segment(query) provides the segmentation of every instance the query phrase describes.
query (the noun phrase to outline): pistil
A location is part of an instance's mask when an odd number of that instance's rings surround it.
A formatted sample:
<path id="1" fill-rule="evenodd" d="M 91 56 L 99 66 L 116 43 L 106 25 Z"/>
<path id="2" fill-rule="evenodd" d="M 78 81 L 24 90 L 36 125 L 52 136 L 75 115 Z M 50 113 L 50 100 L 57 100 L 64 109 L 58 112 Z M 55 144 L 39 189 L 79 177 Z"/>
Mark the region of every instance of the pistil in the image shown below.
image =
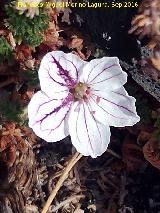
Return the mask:
<path id="1" fill-rule="evenodd" d="M 83 101 L 81 100 L 87 101 L 90 96 L 91 93 L 90 88 L 87 84 L 80 82 L 75 86 L 76 87 L 72 89 L 69 91 L 73 94 L 75 101 Z"/>

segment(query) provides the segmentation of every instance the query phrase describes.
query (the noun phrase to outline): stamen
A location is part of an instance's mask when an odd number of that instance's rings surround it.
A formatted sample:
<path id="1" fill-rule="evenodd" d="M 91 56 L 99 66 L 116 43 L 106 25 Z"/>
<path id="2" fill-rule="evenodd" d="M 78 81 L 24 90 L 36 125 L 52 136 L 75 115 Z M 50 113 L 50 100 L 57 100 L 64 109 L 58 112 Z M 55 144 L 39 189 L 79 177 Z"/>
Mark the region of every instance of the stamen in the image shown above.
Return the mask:
<path id="1" fill-rule="evenodd" d="M 69 91 L 73 94 L 75 101 L 83 101 L 87 102 L 89 97 L 90 97 L 91 93 L 90 88 L 87 84 L 80 82 L 74 87 L 76 88 L 73 88 Z"/>

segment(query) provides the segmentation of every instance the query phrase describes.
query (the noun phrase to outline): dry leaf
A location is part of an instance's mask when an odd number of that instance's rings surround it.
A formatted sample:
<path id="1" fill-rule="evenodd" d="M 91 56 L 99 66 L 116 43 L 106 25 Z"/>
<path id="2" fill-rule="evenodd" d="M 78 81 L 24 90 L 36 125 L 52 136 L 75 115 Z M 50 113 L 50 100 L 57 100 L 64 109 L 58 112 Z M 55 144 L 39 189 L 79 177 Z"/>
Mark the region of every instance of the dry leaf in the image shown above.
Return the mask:
<path id="1" fill-rule="evenodd" d="M 10 134 L 14 133 L 16 126 L 16 124 L 15 123 L 10 121 L 11 122 L 5 122 L 3 126 L 4 128 L 10 132 Z"/>
<path id="2" fill-rule="evenodd" d="M 71 24 L 70 20 L 69 16 L 70 18 L 70 13 L 72 13 L 71 9 L 67 7 L 68 8 L 64 8 L 62 19 L 62 22 L 64 22 L 68 24 L 69 26 Z"/>
<path id="3" fill-rule="evenodd" d="M 160 150 L 158 146 L 159 146 L 159 142 L 153 138 L 152 138 L 144 145 L 143 150 L 144 156 L 146 160 L 150 162 L 153 166 L 159 169 L 160 169 Z"/>
<path id="4" fill-rule="evenodd" d="M 43 44 L 48 46 L 51 49 L 55 50 L 56 47 L 62 46 L 63 43 L 62 42 L 59 38 L 59 34 L 56 24 L 57 23 L 53 20 L 54 21 L 50 21 L 49 24 L 48 30 L 45 32 L 44 37 Z"/>
<path id="5" fill-rule="evenodd" d="M 9 42 L 14 50 L 16 46 L 16 43 L 12 33 L 11 32 L 9 33 L 7 39 L 8 37 Z"/>
<path id="6" fill-rule="evenodd" d="M 96 212 L 96 205 L 94 204 L 92 204 L 88 206 L 87 209 L 91 210 Z"/>
<path id="7" fill-rule="evenodd" d="M 14 163 L 16 159 L 16 149 L 14 145 L 12 146 L 11 146 L 6 149 L 2 152 L 0 153 L 1 155 L 1 161 L 3 161 L 3 162 L 8 168 L 12 166 L 13 166 Z"/>
<path id="8" fill-rule="evenodd" d="M 123 159 L 126 164 L 126 169 L 129 171 L 134 171 L 141 167 L 144 163 L 145 162 L 143 156 L 143 154 L 141 148 L 136 142 L 136 137 L 135 139 L 132 135 L 128 134 L 130 135 L 127 135 L 122 145 L 122 155 Z"/>
<path id="9" fill-rule="evenodd" d="M 74 211 L 74 213 L 84 213 L 84 210 L 80 209 L 76 209 L 78 210 Z"/>
<path id="10" fill-rule="evenodd" d="M 138 136 L 137 141 L 140 145 L 144 145 L 151 137 L 152 136 L 151 132 L 143 131 L 142 130 Z"/>
<path id="11" fill-rule="evenodd" d="M 153 57 L 151 58 L 150 59 L 152 64 L 159 72 L 160 70 L 160 58 L 157 58 Z"/>
<path id="12" fill-rule="evenodd" d="M 22 61 L 22 62 L 28 59 L 31 59 L 32 57 L 32 49 L 28 46 L 21 44 L 22 45 L 17 45 L 15 49 L 15 54 L 16 58 L 18 61 Z"/>
<path id="13" fill-rule="evenodd" d="M 25 213 L 39 213 L 38 207 L 34 205 L 26 205 L 25 208 Z"/>
<path id="14" fill-rule="evenodd" d="M 24 63 L 27 68 L 34 70 L 35 66 L 35 58 L 31 59 L 29 59 L 24 62 L 26 63 Z"/>
<path id="15" fill-rule="evenodd" d="M 13 139 L 14 139 L 12 135 L 3 135 L 5 136 L 1 136 L 0 141 L 0 152 L 1 152 L 8 148 L 9 147 L 14 145 L 14 143 Z"/>
<path id="16" fill-rule="evenodd" d="M 83 39 L 79 38 L 75 36 L 74 36 L 69 43 L 68 47 L 71 49 L 75 49 L 80 50 L 83 48 Z"/>

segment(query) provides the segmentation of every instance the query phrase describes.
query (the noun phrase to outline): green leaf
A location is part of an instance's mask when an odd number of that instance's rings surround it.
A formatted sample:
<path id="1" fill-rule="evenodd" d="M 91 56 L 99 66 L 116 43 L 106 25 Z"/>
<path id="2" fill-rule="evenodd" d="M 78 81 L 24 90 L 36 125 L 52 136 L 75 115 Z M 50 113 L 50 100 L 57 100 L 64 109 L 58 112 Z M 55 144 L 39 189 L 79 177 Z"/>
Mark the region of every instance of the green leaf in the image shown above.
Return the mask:
<path id="1" fill-rule="evenodd" d="M 2 37 L 4 36 L 0 37 L 0 63 L 5 63 L 3 62 L 8 61 L 12 59 L 12 49 L 10 45 L 4 37 Z"/>
<path id="2" fill-rule="evenodd" d="M 44 13 L 43 8 L 40 8 L 39 15 L 33 17 L 35 18 L 31 19 L 25 16 L 25 14 L 20 15 L 17 10 L 13 7 L 13 3 L 6 5 L 6 12 L 8 17 L 6 21 L 7 21 L 6 26 L 9 30 L 11 30 L 16 41 L 17 41 L 21 38 L 24 44 L 28 45 L 34 48 L 40 45 L 43 40 L 43 35 L 46 30 L 47 30 L 49 22 L 49 18 L 47 14 Z"/>

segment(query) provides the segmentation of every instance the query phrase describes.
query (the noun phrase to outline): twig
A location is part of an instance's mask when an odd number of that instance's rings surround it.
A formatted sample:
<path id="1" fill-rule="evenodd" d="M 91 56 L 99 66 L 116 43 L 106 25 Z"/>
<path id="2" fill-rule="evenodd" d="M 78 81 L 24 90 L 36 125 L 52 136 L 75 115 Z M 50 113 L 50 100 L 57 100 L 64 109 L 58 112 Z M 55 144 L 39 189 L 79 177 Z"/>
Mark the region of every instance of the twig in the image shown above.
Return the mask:
<path id="1" fill-rule="evenodd" d="M 52 212 L 55 212 L 60 208 L 73 201 L 74 200 L 78 199 L 78 200 L 85 197 L 84 195 L 74 195 L 76 196 L 72 196 L 58 204 L 55 208 L 52 209 Z"/>
<path id="2" fill-rule="evenodd" d="M 126 173 L 124 172 L 121 176 L 120 193 L 119 191 L 119 206 L 123 206 L 124 205 L 124 201 L 126 196 L 128 192 L 126 188 L 126 183 L 127 185 L 126 181 L 127 183 L 126 178 Z"/>
<path id="3" fill-rule="evenodd" d="M 117 153 L 112 150 L 108 148 L 106 151 L 107 152 L 115 157 L 119 159 L 121 159 L 121 156 L 117 154 Z"/>
<path id="4" fill-rule="evenodd" d="M 48 190 L 50 194 L 52 191 L 53 184 L 52 183 L 54 179 L 60 177 L 62 174 L 64 170 L 64 169 L 61 171 L 60 171 L 55 174 L 51 175 L 48 181 Z"/>
<path id="5" fill-rule="evenodd" d="M 66 178 L 68 174 L 73 167 L 76 163 L 82 156 L 82 154 L 79 154 L 77 151 L 70 161 L 64 170 L 64 173 L 63 171 L 62 175 L 58 181 L 55 187 L 48 198 L 47 202 L 46 203 L 43 208 L 42 213 L 47 213 L 48 210 L 50 206 L 58 191 L 62 185 Z"/>

